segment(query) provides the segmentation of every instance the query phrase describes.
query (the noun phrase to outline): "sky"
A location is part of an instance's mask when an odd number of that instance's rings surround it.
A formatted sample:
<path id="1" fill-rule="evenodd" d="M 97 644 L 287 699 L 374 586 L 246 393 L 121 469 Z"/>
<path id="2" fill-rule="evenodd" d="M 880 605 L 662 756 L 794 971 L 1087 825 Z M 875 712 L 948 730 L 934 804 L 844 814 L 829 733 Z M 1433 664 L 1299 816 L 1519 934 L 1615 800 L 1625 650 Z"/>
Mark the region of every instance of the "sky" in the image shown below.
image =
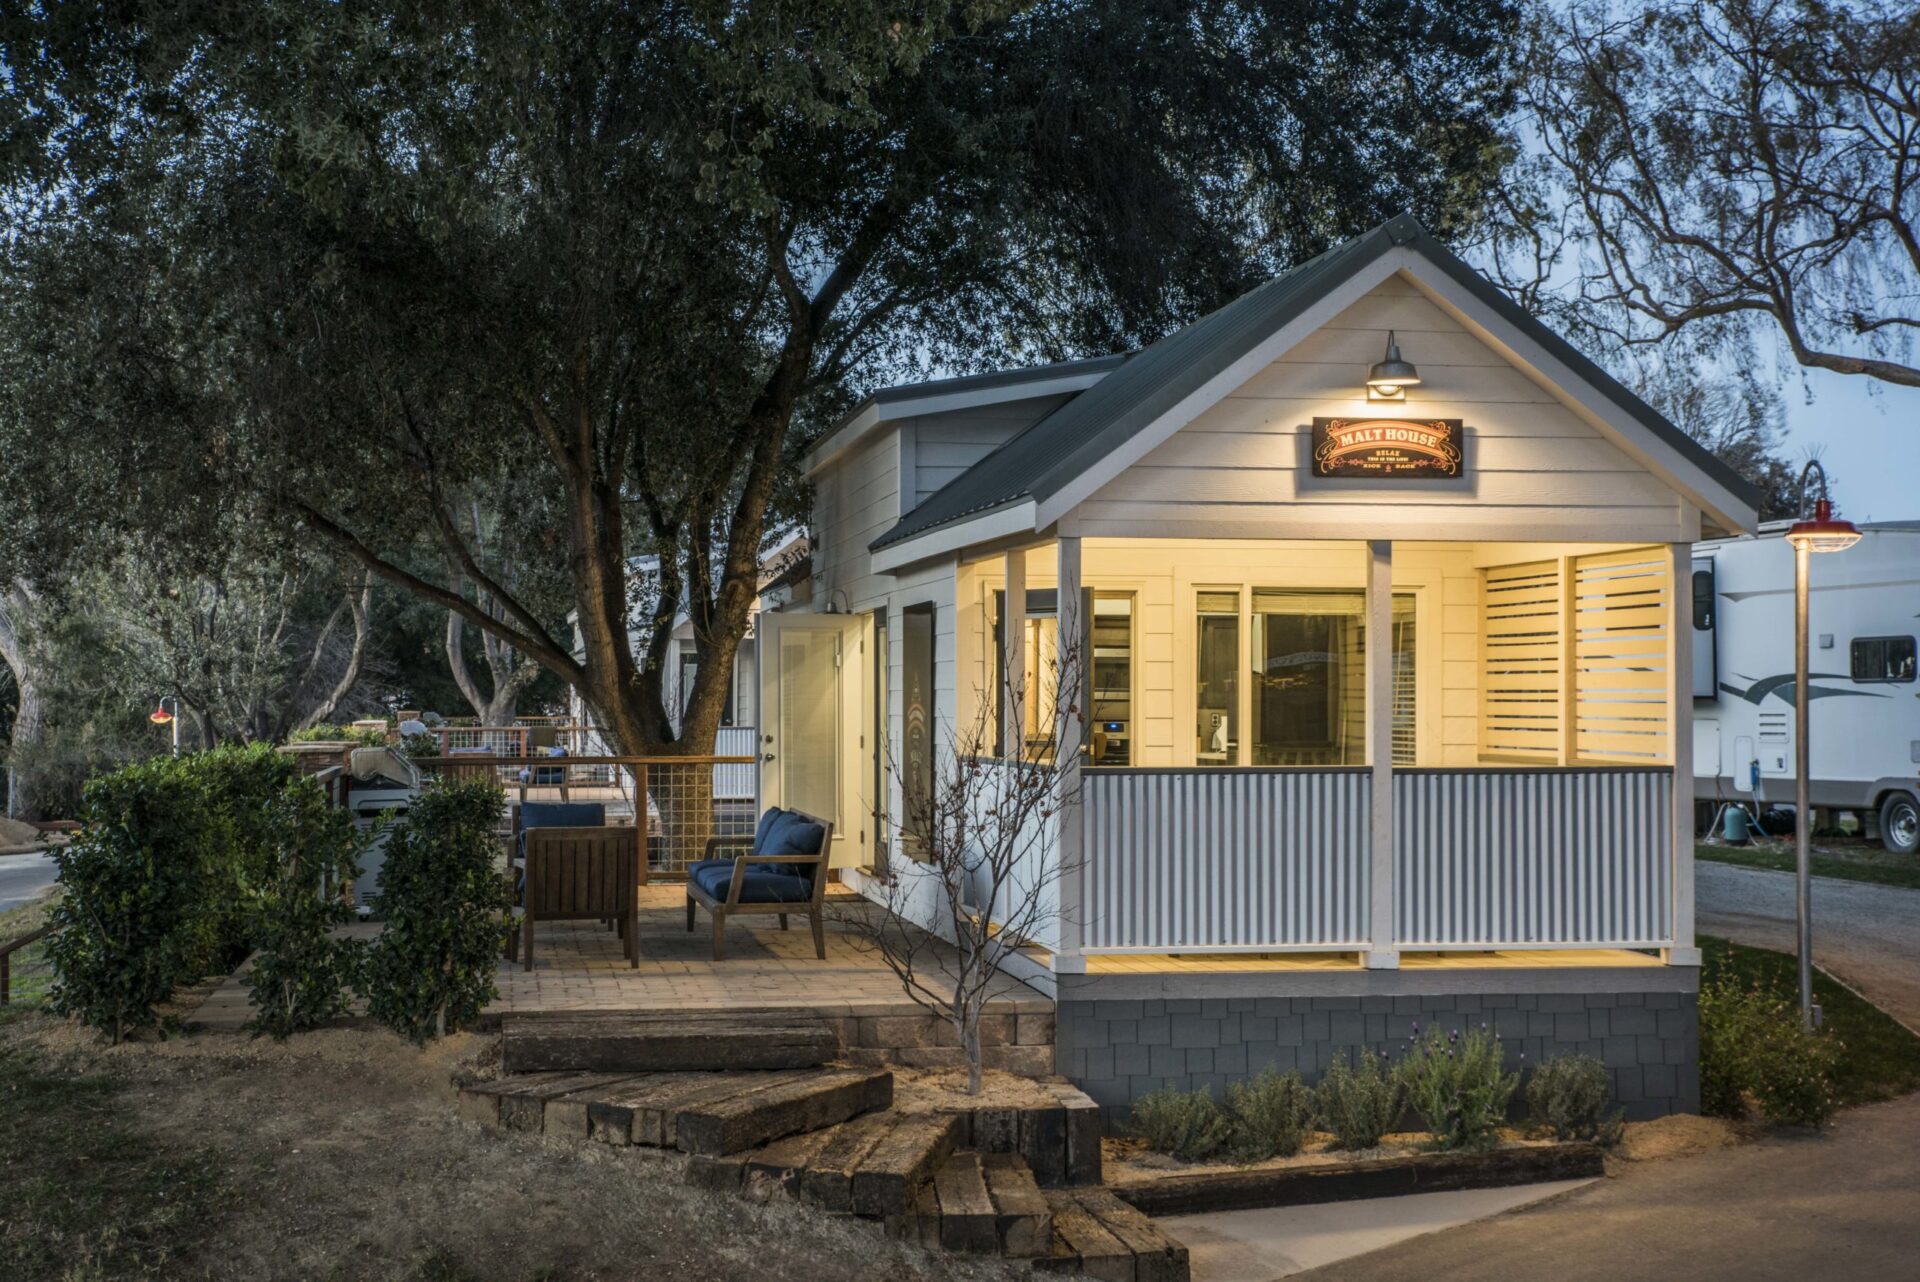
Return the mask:
<path id="1" fill-rule="evenodd" d="M 1785 454 L 1797 463 L 1813 450 L 1829 474 L 1837 504 L 1853 521 L 1920 519 L 1920 388 L 1902 388 L 1866 378 L 1791 368 L 1783 389 L 1785 401 Z"/>

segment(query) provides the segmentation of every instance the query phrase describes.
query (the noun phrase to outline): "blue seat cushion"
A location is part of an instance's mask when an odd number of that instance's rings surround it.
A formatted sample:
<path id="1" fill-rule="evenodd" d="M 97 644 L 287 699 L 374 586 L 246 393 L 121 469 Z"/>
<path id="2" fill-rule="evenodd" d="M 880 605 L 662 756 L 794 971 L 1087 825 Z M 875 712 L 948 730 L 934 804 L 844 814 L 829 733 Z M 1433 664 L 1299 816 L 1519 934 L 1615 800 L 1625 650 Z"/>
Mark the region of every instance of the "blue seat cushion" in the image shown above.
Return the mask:
<path id="1" fill-rule="evenodd" d="M 805 903 L 811 899 L 812 886 L 807 878 L 782 871 L 768 871 L 768 865 L 748 865 L 738 903 Z M 699 861 L 689 866 L 688 879 L 714 899 L 724 902 L 728 896 L 735 861 L 728 859 Z"/>
<path id="2" fill-rule="evenodd" d="M 519 857 L 525 858 L 525 832 L 530 829 L 544 827 L 597 827 L 605 825 L 605 806 L 600 803 L 574 802 L 529 802 L 522 805 L 520 812 Z"/>

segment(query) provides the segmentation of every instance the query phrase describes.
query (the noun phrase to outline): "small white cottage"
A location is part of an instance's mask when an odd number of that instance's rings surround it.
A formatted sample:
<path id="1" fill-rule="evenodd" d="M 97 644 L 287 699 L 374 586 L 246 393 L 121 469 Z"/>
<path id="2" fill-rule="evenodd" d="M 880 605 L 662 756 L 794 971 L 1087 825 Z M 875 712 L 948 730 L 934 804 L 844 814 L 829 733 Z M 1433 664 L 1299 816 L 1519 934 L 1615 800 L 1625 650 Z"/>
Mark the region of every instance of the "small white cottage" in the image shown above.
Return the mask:
<path id="1" fill-rule="evenodd" d="M 1079 751 L 1077 802 L 1058 819 L 1056 910 L 1025 953 L 1026 978 L 1058 1000 L 1058 1068 L 1111 1110 L 1162 1085 L 1215 1085 L 1274 1064 L 1315 1078 L 1336 1052 L 1399 1046 L 1416 1022 L 1487 1023 L 1530 1057 L 1576 1048 L 1603 1057 L 1632 1116 L 1695 1109 L 1698 1099 L 1691 792 L 1690 551 L 1696 541 L 1752 530 L 1757 495 L 1735 475 L 1403 216 L 1325 254 L 1139 353 L 883 390 L 858 407 L 805 458 L 816 495 L 811 589 L 762 619 L 763 800 L 832 816 L 842 878 L 868 891 L 914 867 L 890 847 L 889 744 L 931 743 L 1001 702 L 999 653 L 1034 686 L 1055 647 L 1088 655 L 1090 726 Z"/>

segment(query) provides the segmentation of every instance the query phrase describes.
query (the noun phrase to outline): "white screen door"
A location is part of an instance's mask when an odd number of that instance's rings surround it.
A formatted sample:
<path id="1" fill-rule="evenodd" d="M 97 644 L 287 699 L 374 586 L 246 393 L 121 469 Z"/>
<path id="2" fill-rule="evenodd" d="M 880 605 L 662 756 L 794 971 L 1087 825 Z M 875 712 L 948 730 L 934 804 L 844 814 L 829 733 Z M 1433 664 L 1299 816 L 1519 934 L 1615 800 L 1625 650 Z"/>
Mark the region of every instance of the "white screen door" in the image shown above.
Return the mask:
<path id="1" fill-rule="evenodd" d="M 805 811 L 835 823 L 835 864 L 857 862 L 866 816 L 859 803 L 866 790 L 859 776 L 865 726 L 862 715 L 867 699 L 861 618 L 843 615 L 785 615 L 774 612 L 760 615 L 759 657 L 763 730 L 761 748 L 761 793 L 763 804 Z"/>

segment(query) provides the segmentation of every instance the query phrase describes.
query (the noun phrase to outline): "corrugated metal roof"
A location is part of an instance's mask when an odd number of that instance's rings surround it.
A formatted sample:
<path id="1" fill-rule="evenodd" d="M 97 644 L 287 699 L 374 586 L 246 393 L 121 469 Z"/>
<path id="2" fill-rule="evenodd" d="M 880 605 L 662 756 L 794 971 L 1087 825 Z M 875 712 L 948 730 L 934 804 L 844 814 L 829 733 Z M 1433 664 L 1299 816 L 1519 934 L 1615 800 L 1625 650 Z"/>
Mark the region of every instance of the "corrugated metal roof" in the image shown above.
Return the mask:
<path id="1" fill-rule="evenodd" d="M 1499 289 L 1428 234 L 1410 216 L 1402 215 L 1293 269 L 1145 349 L 1093 386 L 1016 436 L 935 493 L 869 545 L 876 550 L 955 521 L 1024 500 L 1045 500 L 1127 441 L 1395 244 L 1413 248 L 1750 506 L 1757 506 L 1760 493 L 1724 464 L 1518 306 Z"/>

